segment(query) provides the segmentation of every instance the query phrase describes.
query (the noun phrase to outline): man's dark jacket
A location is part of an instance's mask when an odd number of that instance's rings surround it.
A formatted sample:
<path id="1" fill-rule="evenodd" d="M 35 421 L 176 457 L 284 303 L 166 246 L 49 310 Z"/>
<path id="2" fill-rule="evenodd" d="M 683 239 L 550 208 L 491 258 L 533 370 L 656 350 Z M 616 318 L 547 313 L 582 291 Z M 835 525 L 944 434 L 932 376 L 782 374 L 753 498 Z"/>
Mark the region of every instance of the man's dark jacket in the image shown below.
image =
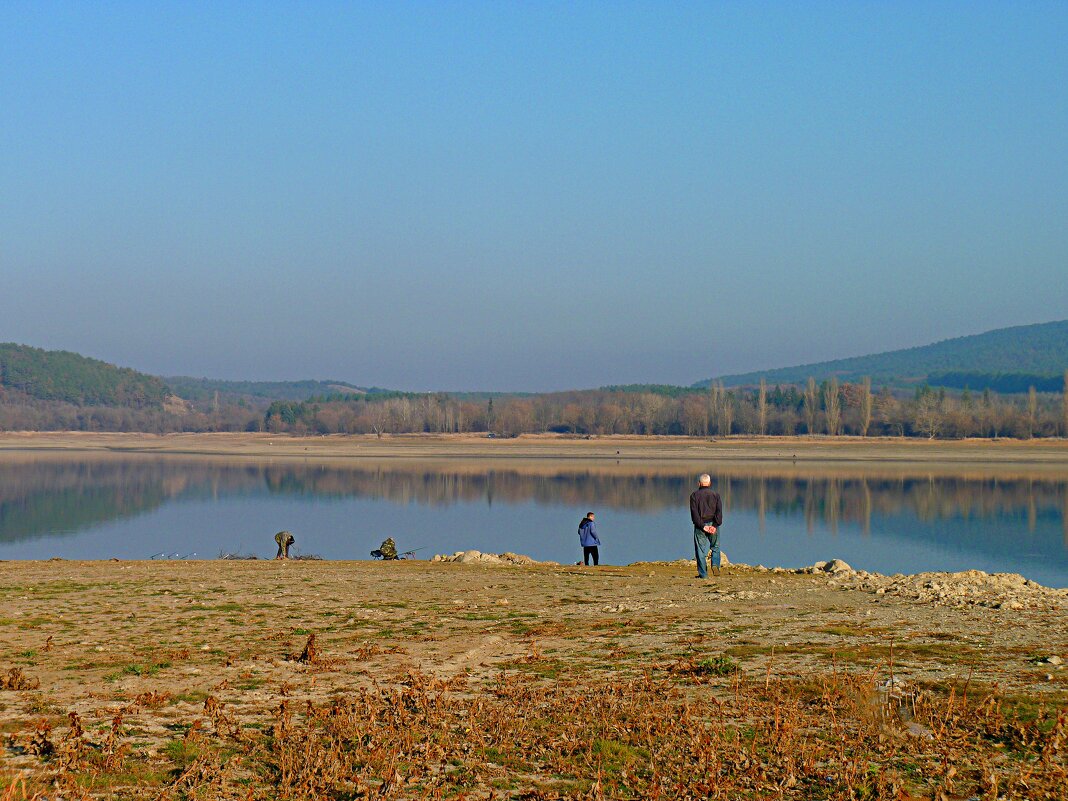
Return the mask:
<path id="1" fill-rule="evenodd" d="M 690 495 L 690 508 L 692 521 L 695 527 L 700 528 L 710 524 L 718 528 L 722 523 L 722 506 L 720 496 L 709 487 L 700 487 Z"/>

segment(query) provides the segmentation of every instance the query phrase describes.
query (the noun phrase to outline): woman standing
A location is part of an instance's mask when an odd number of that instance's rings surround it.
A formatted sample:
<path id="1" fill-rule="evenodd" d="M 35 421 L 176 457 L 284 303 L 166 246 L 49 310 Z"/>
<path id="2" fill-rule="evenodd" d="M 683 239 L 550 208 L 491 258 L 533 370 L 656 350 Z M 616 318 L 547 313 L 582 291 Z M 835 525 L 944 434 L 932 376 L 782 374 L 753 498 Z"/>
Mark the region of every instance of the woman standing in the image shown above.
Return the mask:
<path id="1" fill-rule="evenodd" d="M 584 564 L 589 567 L 591 555 L 594 567 L 599 564 L 599 551 L 598 547 L 601 543 L 597 534 L 595 523 L 595 516 L 593 512 L 588 512 L 586 516 L 581 520 L 578 531 L 583 551 Z"/>

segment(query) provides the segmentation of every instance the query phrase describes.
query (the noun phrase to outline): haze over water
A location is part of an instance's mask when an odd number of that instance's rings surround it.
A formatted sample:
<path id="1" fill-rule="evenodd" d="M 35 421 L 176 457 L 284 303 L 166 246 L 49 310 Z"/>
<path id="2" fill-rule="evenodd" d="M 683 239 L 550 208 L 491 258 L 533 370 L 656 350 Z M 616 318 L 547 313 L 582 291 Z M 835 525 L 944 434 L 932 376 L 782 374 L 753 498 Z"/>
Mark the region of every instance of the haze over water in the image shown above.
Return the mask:
<path id="1" fill-rule="evenodd" d="M 468 549 L 523 552 L 537 559 L 572 563 L 581 555 L 575 530 L 580 517 L 589 509 L 598 513 L 603 562 L 613 564 L 692 557 L 692 536 L 686 504 L 698 466 L 685 463 L 657 465 L 653 472 L 638 472 L 633 465 L 576 460 L 505 464 L 459 460 L 432 466 L 396 460 L 351 463 L 265 463 L 225 459 L 38 457 L 0 459 L 0 559 L 95 558 L 145 559 L 160 553 L 210 559 L 225 551 L 273 556 L 273 533 L 286 528 L 295 534 L 297 551 L 333 559 L 364 559 L 388 535 L 403 549 L 419 549 L 419 558 Z M 713 479 L 727 507 L 722 544 L 731 561 L 795 567 L 837 556 L 857 568 L 885 573 L 977 569 L 989 572 L 1017 572 L 1049 586 L 1068 586 L 1068 478 L 1010 468 L 1002 473 L 940 472 L 743 466 L 723 468 Z"/>

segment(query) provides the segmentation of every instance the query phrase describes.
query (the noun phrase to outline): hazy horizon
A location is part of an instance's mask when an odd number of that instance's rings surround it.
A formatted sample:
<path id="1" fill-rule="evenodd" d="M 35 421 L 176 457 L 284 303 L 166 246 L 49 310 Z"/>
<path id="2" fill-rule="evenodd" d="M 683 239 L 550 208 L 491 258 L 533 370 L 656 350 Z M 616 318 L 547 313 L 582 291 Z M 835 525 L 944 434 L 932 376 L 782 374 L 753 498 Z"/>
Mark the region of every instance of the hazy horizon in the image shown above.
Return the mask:
<path id="1" fill-rule="evenodd" d="M 690 384 L 710 377 L 894 350 L 989 330 L 1068 318 L 1068 52 L 1068 5 L 626 4 L 382 4 L 72 5 L 11 2 L 0 7 L 0 277 L 0 340 L 76 352 L 157 375 L 243 380 L 334 380 L 414 391 L 547 391 L 632 383 Z"/>

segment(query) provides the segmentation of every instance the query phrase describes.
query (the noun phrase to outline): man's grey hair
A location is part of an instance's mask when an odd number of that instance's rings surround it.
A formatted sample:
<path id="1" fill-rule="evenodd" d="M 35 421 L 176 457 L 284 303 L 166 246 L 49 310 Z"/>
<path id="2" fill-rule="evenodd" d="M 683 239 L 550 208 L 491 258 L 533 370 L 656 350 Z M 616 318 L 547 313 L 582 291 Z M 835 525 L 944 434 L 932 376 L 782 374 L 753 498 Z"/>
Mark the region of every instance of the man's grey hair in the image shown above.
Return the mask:
<path id="1" fill-rule="evenodd" d="M 711 486 L 711 478 L 709 474 L 702 474 L 699 478 L 699 482 L 700 486 Z"/>

